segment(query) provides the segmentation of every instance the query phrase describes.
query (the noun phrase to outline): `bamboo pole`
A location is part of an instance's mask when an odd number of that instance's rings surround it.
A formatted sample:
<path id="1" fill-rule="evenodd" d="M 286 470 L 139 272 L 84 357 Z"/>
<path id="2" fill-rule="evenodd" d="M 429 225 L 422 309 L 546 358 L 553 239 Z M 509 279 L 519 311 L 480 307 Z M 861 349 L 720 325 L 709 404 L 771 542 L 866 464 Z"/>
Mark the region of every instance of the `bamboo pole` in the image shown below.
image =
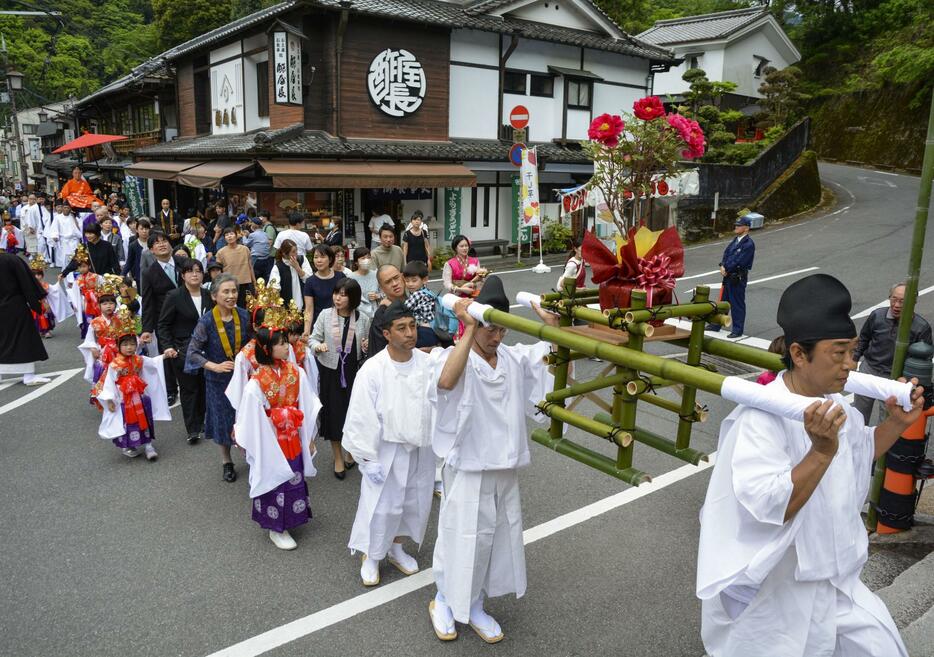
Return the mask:
<path id="1" fill-rule="evenodd" d="M 891 373 L 891 378 L 896 379 L 901 376 L 909 344 L 911 327 L 918 293 L 920 269 L 922 264 L 925 238 L 931 198 L 931 189 L 934 178 L 934 91 L 932 91 L 919 192 L 914 224 L 904 302 L 898 327 Z M 883 484 L 885 471 L 885 454 L 877 459 L 870 492 L 870 504 L 867 522 L 869 529 L 875 531 L 877 524 L 877 508 Z"/>
<path id="2" fill-rule="evenodd" d="M 635 350 L 629 347 L 622 347 L 609 344 L 559 328 L 552 327 L 540 322 L 497 310 L 489 307 L 483 314 L 484 321 L 511 329 L 569 349 L 577 355 L 597 358 L 613 364 L 651 374 L 686 385 L 691 385 L 701 390 L 719 395 L 725 377 L 718 373 L 687 365 L 673 359 L 669 359 Z"/>
<path id="3" fill-rule="evenodd" d="M 625 384 L 621 383 L 614 385 L 612 426 L 617 427 L 630 434 L 635 428 L 637 408 L 637 399 L 627 391 Z M 617 457 L 617 467 L 621 469 L 632 467 L 633 447 L 630 441 L 628 445 L 619 447 Z M 640 309 L 644 308 L 646 304 L 646 293 L 641 290 L 632 290 L 630 301 L 633 308 Z M 638 333 L 630 333 L 627 348 L 637 352 L 642 352 L 644 337 Z M 627 381 L 638 379 L 638 370 L 631 367 L 624 367 L 617 365 L 617 374 L 626 376 Z"/>
<path id="4" fill-rule="evenodd" d="M 570 351 L 567 347 L 559 346 L 556 355 L 556 363 L 554 367 L 554 390 L 559 390 L 567 388 L 570 363 L 569 361 Z M 552 420 L 548 431 L 553 438 L 562 437 L 564 429 L 559 415 L 551 415 Z M 573 323 L 570 314 L 562 313 L 559 317 L 559 325 L 565 329 Z M 569 295 L 576 280 L 565 281 L 564 288 L 564 293 Z M 562 399 L 556 402 L 563 410 L 564 400 Z"/>
<path id="5" fill-rule="evenodd" d="M 582 288 L 574 290 L 573 298 L 598 297 L 599 295 L 599 288 Z M 541 296 L 543 302 L 554 302 L 569 298 L 570 295 L 560 291 L 557 292 L 547 293 Z"/>
<path id="6" fill-rule="evenodd" d="M 562 388 L 556 385 L 554 391 L 546 394 L 546 401 L 551 402 L 557 402 L 565 400 L 571 397 L 577 396 L 585 394 L 624 383 L 628 380 L 625 376 L 615 375 L 594 379 L 590 381 L 577 383 Z"/>
<path id="7" fill-rule="evenodd" d="M 684 449 L 689 447 L 693 421 L 691 417 L 695 410 L 696 388 L 687 384 L 683 389 L 676 435 L 676 449 Z M 696 366 L 700 365 L 702 353 L 705 327 L 705 320 L 701 317 L 693 317 L 688 346 L 688 353 L 685 361 L 687 365 Z M 694 289 L 694 304 L 704 304 L 708 299 L 710 289 L 706 286 L 699 286 Z"/>
<path id="8" fill-rule="evenodd" d="M 531 434 L 531 439 L 535 442 L 604 473 L 619 479 L 631 485 L 635 486 L 652 481 L 651 477 L 646 473 L 634 468 L 619 469 L 612 459 L 573 442 L 562 438 L 555 439 L 550 436 L 548 432 L 542 429 L 534 429 Z"/>
<path id="9" fill-rule="evenodd" d="M 637 428 L 632 432 L 632 436 L 635 441 L 646 445 L 687 462 L 696 465 L 702 461 L 710 460 L 707 454 L 691 448 L 678 449 L 674 442 L 647 430 Z M 596 421 L 604 423 L 612 419 L 605 413 L 598 413 L 593 417 Z"/>
<path id="10" fill-rule="evenodd" d="M 632 435 L 624 430 L 568 410 L 554 403 L 545 401 L 536 406 L 543 414 L 606 440 L 620 447 L 628 447 L 633 441 Z"/>
<path id="11" fill-rule="evenodd" d="M 700 317 L 706 317 L 717 314 L 724 315 L 728 313 L 730 308 L 728 302 L 719 302 L 701 303 L 693 302 L 689 304 L 660 306 L 642 310 L 632 308 L 624 313 L 622 318 L 627 323 L 647 322 L 651 320 L 665 320 L 670 318 L 683 317 L 689 318 Z"/>
<path id="12" fill-rule="evenodd" d="M 648 393 L 638 394 L 638 399 L 647 403 L 672 412 L 681 416 L 681 403 L 677 401 L 669 399 Z M 705 422 L 708 417 L 708 412 L 704 410 L 701 406 L 695 403 L 693 412 L 684 416 L 690 418 L 690 422 Z"/>
<path id="13" fill-rule="evenodd" d="M 703 336 L 703 351 L 709 354 L 726 358 L 773 371 L 778 371 L 785 369 L 780 356 L 762 349 L 734 342 Z M 680 346 L 690 348 L 690 342 L 686 339 L 672 340 L 672 343 Z"/>

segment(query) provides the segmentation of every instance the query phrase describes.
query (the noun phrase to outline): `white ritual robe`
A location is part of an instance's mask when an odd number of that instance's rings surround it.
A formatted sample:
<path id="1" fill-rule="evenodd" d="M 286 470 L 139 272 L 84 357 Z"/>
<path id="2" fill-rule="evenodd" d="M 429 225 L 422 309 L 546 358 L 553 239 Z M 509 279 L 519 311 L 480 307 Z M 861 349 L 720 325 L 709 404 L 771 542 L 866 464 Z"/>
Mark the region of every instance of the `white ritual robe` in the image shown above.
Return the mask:
<path id="1" fill-rule="evenodd" d="M 95 382 L 93 379 L 93 367 L 95 362 L 98 358 L 93 353 L 94 350 L 100 351 L 100 346 L 96 338 L 96 333 L 93 324 L 89 324 L 84 340 L 77 348 L 81 353 L 85 363 L 85 369 L 83 377 L 85 381 L 93 385 Z"/>
<path id="2" fill-rule="evenodd" d="M 433 419 L 432 407 L 425 400 L 436 359 L 419 350 L 413 350 L 411 360 L 401 363 L 391 360 L 387 348 L 363 364 L 356 375 L 343 431 L 342 445 L 358 462 L 369 461 L 380 462 L 386 479 L 378 485 L 362 474 L 360 496 L 348 546 L 352 552 L 361 552 L 376 560 L 384 559 L 395 537 L 407 536 L 420 545 L 423 540 L 432 504 L 435 463 L 430 444 Z"/>
<path id="3" fill-rule="evenodd" d="M 312 391 L 315 395 L 319 395 L 319 373 L 316 359 L 314 355 L 313 349 L 306 347 L 304 360 L 300 363 L 296 362 L 305 372 L 308 378 L 309 385 Z M 292 352 L 294 357 L 294 348 Z"/>
<path id="4" fill-rule="evenodd" d="M 103 408 L 103 412 L 98 434 L 102 439 L 111 440 L 122 435 L 127 431 L 121 407 L 122 395 L 116 382 L 118 378 L 113 366 L 109 366 L 104 375 L 104 382 L 97 398 Z M 143 366 L 140 376 L 147 384 L 144 394 L 150 398 L 154 421 L 171 421 L 171 414 L 168 407 L 162 355 L 152 358 L 143 356 Z M 115 410 L 109 411 L 107 401 L 113 401 L 115 405 Z"/>
<path id="5" fill-rule="evenodd" d="M 254 369 L 251 363 L 241 350 L 234 359 L 234 368 L 232 373 L 232 377 L 225 391 L 225 395 L 234 410 L 238 410 L 239 406 L 247 385 L 254 373 Z M 295 363 L 295 355 L 291 345 L 289 345 L 289 362 Z M 318 385 L 316 383 L 312 388 L 313 395 L 317 396 Z"/>
<path id="6" fill-rule="evenodd" d="M 802 423 L 741 405 L 721 423 L 718 457 L 700 516 L 701 528 L 697 575 L 697 595 L 702 601 L 702 638 L 710 657 L 848 657 L 876 655 L 908 656 L 885 604 L 860 581 L 859 574 L 868 556 L 868 538 L 859 513 L 868 492 L 874 447 L 873 428 L 865 426 L 862 416 L 838 394 L 827 396 L 846 410 L 848 418 L 840 433 L 838 452 L 811 497 L 789 522 L 783 520 L 792 492 L 791 470 L 804 458 L 812 445 Z M 781 375 L 767 387 L 783 393 L 787 390 Z"/>
<path id="7" fill-rule="evenodd" d="M 234 428 L 237 444 L 244 449 L 249 467 L 250 498 L 257 498 L 293 478 L 294 474 L 278 443 L 275 428 L 265 411 L 269 405 L 258 383 L 252 378 L 245 387 L 237 414 Z M 316 426 L 321 404 L 317 396 L 311 392 L 308 379 L 299 367 L 299 388 L 298 409 L 305 415 L 299 430 L 302 451 L 304 475 L 309 478 L 315 476 L 317 471 L 313 463 L 312 447 L 317 436 Z"/>
<path id="8" fill-rule="evenodd" d="M 60 268 L 67 266 L 73 256 L 82 237 L 82 226 L 80 220 L 72 214 L 57 213 L 51 229 L 51 235 L 56 243 L 56 254 L 55 265 Z"/>
<path id="9" fill-rule="evenodd" d="M 63 287 L 61 283 L 49 284 L 46 299 L 50 309 L 55 317 L 56 322 L 60 323 L 69 317 L 75 314 L 68 297 L 67 291 Z"/>
<path id="10" fill-rule="evenodd" d="M 442 476 L 444 486 L 433 563 L 436 584 L 445 597 L 457 621 L 468 622 L 471 603 L 482 595 L 493 597 L 514 593 L 518 597 L 524 595 L 527 586 L 520 498 L 518 486 L 518 469 L 530 464 L 526 417 L 542 422 L 548 419 L 534 408 L 553 387 L 553 379 L 544 360 L 550 349 L 550 344 L 541 342 L 531 345 L 499 346 L 495 370 L 475 352 L 470 353 L 463 376 L 452 391 L 438 390 L 436 377 L 429 391 L 429 400 L 435 404 L 437 417 L 433 443 L 435 453 L 445 461 Z M 441 357 L 446 360 L 454 348 L 448 348 Z"/>

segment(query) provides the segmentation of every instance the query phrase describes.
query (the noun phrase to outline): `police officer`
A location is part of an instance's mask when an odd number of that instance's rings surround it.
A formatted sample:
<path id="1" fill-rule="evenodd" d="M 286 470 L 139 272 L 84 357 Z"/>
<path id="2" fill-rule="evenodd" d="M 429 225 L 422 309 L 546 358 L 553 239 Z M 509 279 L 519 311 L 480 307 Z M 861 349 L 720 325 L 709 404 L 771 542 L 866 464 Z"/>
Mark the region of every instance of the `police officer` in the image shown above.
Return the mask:
<path id="1" fill-rule="evenodd" d="M 749 271 L 752 267 L 755 254 L 755 245 L 749 234 L 751 222 L 747 217 L 741 217 L 736 220 L 734 230 L 736 237 L 727 245 L 720 263 L 720 271 L 723 277 L 722 290 L 722 300 L 731 303 L 732 331 L 727 338 L 740 338 L 743 334 L 746 311 L 745 295 Z M 710 324 L 705 328 L 712 331 L 720 331 L 720 326 L 716 324 Z"/>

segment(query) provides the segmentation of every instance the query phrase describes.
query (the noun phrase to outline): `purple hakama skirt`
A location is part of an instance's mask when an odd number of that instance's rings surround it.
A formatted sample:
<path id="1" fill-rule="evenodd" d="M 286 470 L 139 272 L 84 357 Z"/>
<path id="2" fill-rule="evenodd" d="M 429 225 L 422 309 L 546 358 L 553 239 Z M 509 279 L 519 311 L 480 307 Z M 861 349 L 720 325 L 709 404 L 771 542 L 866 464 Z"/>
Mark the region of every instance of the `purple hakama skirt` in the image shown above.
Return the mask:
<path id="1" fill-rule="evenodd" d="M 142 431 L 137 423 L 125 424 L 126 432 L 124 435 L 112 439 L 113 444 L 119 448 L 137 449 L 151 442 L 154 438 L 154 424 L 151 401 L 148 395 L 142 395 L 141 399 L 149 427 Z M 125 418 L 125 405 L 121 402 L 121 410 Z"/>
<path id="2" fill-rule="evenodd" d="M 303 458 L 301 454 L 288 462 L 295 475 L 288 481 L 258 497 L 252 499 L 252 519 L 265 529 L 280 533 L 305 523 L 312 517 L 308 492 L 303 469 Z"/>

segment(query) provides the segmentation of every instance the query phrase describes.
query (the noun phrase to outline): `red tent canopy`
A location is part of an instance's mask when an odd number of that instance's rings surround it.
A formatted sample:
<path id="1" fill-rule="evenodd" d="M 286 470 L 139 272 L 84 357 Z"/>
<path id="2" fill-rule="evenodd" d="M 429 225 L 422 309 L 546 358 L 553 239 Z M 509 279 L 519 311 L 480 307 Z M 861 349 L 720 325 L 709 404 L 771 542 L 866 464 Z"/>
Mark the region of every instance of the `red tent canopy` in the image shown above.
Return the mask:
<path id="1" fill-rule="evenodd" d="M 91 147 L 105 143 L 118 141 L 127 139 L 126 136 L 111 135 L 90 133 L 86 133 L 81 136 L 52 151 L 54 154 Z"/>

